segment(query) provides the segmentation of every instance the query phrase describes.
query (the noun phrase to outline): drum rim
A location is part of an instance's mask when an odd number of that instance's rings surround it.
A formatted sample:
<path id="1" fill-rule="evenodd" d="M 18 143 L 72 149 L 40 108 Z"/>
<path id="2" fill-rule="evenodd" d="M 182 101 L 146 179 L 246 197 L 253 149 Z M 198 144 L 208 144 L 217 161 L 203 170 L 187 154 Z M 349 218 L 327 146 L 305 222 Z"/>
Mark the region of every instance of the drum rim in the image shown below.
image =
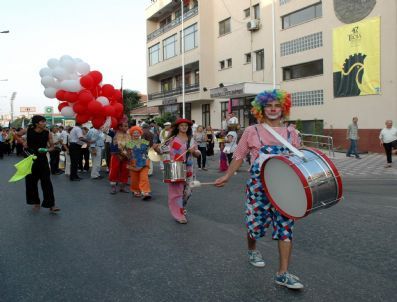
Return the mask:
<path id="1" fill-rule="evenodd" d="M 313 198 L 312 191 L 307 180 L 303 174 L 296 166 L 293 162 L 286 157 L 281 155 L 277 155 L 268 158 L 264 162 L 261 167 L 260 176 L 265 193 L 267 197 L 271 203 L 276 209 L 278 211 L 284 216 L 291 219 L 296 220 L 303 218 L 310 213 L 309 209 L 311 209 L 313 204 Z M 264 170 L 266 165 L 270 159 L 279 159 L 287 164 L 295 171 L 303 185 L 306 197 L 307 197 L 307 204 L 304 216 L 296 217 L 286 213 L 286 212 L 279 207 L 271 196 L 268 188 L 264 179 Z"/>
<path id="2" fill-rule="evenodd" d="M 334 164 L 328 157 L 327 155 L 318 149 L 309 147 L 305 147 L 307 148 L 302 148 L 313 152 L 317 154 L 317 155 L 321 155 L 322 159 L 326 162 L 333 173 L 335 178 L 338 185 L 337 189 L 338 191 L 337 198 L 335 199 L 339 200 L 338 202 L 342 199 L 343 193 L 343 185 L 342 181 L 341 176 L 338 170 Z"/>

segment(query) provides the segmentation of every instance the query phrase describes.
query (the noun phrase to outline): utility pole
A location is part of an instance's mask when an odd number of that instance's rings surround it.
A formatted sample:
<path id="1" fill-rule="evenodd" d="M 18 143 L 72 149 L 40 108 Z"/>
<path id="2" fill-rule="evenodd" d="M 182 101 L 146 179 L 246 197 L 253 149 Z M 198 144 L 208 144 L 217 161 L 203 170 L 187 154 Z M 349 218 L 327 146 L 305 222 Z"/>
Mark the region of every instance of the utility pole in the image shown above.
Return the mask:
<path id="1" fill-rule="evenodd" d="M 11 124 L 14 120 L 14 102 L 17 92 L 13 92 L 10 99 L 11 115 L 10 113 L 11 119 Z"/>

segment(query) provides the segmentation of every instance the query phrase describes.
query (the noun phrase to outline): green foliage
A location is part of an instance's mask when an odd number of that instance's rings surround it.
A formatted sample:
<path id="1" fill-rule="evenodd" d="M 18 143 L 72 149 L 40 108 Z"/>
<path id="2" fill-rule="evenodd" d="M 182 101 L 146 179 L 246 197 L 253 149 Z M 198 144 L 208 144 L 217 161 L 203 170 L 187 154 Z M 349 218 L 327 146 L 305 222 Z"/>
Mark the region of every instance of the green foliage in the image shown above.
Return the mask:
<path id="1" fill-rule="evenodd" d="M 123 90 L 124 111 L 124 112 L 130 121 L 131 117 L 130 116 L 130 111 L 135 108 L 140 106 L 140 95 L 138 91 L 137 91 L 126 89 Z"/>
<path id="2" fill-rule="evenodd" d="M 315 119 L 314 122 L 313 130 L 313 134 L 318 135 L 322 135 L 323 133 L 323 122 L 324 121 Z"/>
<path id="3" fill-rule="evenodd" d="M 22 124 L 23 118 L 19 118 L 15 119 L 11 124 L 11 127 L 18 128 L 22 127 Z M 25 122 L 24 123 L 25 127 L 29 124 L 30 120 L 30 119 L 25 118 Z"/>
<path id="4" fill-rule="evenodd" d="M 160 117 L 155 117 L 154 119 L 155 123 L 162 127 L 165 122 L 171 122 L 171 123 L 175 122 L 176 118 L 177 117 L 171 114 L 173 113 L 167 112 L 163 113 Z"/>
<path id="5" fill-rule="evenodd" d="M 297 119 L 296 124 L 296 128 L 299 132 L 303 132 L 303 123 L 301 119 Z"/>

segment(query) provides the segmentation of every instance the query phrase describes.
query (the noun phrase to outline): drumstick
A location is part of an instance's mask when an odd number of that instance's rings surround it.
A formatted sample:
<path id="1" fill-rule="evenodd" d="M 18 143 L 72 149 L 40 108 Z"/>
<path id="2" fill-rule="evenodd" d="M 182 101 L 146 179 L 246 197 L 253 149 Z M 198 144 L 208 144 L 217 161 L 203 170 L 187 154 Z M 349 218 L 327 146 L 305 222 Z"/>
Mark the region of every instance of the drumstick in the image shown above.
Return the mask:
<path id="1" fill-rule="evenodd" d="M 186 150 L 186 151 L 181 154 L 176 158 L 175 157 L 175 161 L 176 161 L 182 157 L 188 152 L 191 150 L 189 149 Z M 193 144 L 192 148 L 194 146 Z"/>
<path id="2" fill-rule="evenodd" d="M 199 182 L 201 181 L 195 180 L 191 182 L 190 181 L 189 186 L 192 188 L 201 187 L 203 185 L 212 185 L 215 183 L 213 182 L 209 182 L 203 183 Z"/>

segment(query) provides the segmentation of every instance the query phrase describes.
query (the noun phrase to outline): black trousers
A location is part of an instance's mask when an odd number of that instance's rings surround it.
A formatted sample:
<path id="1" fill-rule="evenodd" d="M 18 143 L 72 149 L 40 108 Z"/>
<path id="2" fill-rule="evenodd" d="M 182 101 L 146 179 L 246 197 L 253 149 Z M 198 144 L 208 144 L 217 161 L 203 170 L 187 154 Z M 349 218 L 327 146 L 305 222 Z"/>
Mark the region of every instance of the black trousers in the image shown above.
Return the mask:
<path id="1" fill-rule="evenodd" d="M 40 180 L 42 190 L 43 194 L 43 198 L 42 207 L 47 208 L 53 207 L 55 204 L 55 200 L 53 190 L 52 182 L 51 182 L 49 165 L 45 156 L 37 159 L 33 162 L 32 173 L 26 176 L 25 180 L 26 192 L 26 200 L 27 204 L 32 205 L 40 205 L 40 199 L 38 189 L 38 181 Z"/>
<path id="2" fill-rule="evenodd" d="M 229 153 L 231 154 L 226 154 L 228 161 L 229 165 L 232 161 L 233 159 L 233 153 Z"/>
<path id="3" fill-rule="evenodd" d="M 201 153 L 201 156 L 197 158 L 197 163 L 199 168 L 205 168 L 206 162 L 207 153 L 206 155 L 207 150 L 206 147 L 198 147 L 198 149 Z"/>
<path id="4" fill-rule="evenodd" d="M 50 156 L 50 163 L 51 173 L 54 174 L 58 172 L 59 172 L 60 152 L 62 150 L 58 149 L 54 149 L 53 151 L 49 152 Z"/>
<path id="5" fill-rule="evenodd" d="M 78 176 L 77 172 L 80 159 L 81 155 L 81 145 L 74 143 L 70 143 L 69 148 L 69 152 L 71 164 L 70 171 L 70 180 L 78 178 Z"/>
<path id="6" fill-rule="evenodd" d="M 2 142 L 0 142 L 0 159 L 3 159 L 4 155 L 4 143 Z"/>
<path id="7" fill-rule="evenodd" d="M 383 144 L 385 151 L 387 159 L 387 163 L 392 163 L 392 152 L 393 148 L 396 149 L 397 149 L 397 141 L 392 141 L 394 142 L 387 143 L 383 143 Z"/>
<path id="8" fill-rule="evenodd" d="M 82 170 L 88 171 L 89 169 L 89 159 L 90 155 L 89 148 L 81 148 L 81 153 L 78 167 L 81 171 Z M 84 161 L 84 166 L 83 163 L 83 159 Z"/>

